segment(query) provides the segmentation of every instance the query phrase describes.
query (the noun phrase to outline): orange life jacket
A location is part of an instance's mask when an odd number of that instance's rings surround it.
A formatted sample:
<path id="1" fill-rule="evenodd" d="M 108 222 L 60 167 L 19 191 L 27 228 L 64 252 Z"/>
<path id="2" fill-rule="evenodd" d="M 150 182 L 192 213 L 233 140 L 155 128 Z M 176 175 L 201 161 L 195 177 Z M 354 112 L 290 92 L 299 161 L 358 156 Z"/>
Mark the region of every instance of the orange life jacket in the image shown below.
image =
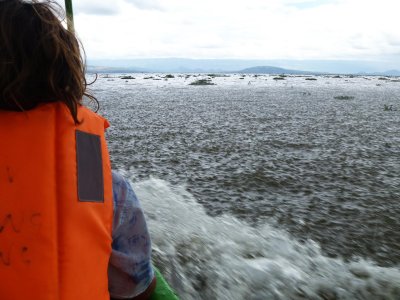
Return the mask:
<path id="1" fill-rule="evenodd" d="M 82 106 L 78 108 L 78 119 L 83 123 L 75 125 L 69 110 L 63 103 L 43 104 L 32 110 L 25 112 L 0 111 L 0 300 L 7 300 L 109 300 L 107 270 L 111 251 L 112 209 L 112 180 L 110 163 L 103 130 L 109 125 L 106 120 Z"/>

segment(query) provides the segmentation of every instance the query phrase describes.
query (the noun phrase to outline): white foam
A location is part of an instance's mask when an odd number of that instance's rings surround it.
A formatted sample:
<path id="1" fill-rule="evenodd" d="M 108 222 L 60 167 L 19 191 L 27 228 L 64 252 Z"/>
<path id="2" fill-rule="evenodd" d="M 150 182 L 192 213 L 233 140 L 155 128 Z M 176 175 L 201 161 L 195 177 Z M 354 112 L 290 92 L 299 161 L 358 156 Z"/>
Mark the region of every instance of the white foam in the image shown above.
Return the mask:
<path id="1" fill-rule="evenodd" d="M 152 178 L 145 181 L 137 182 L 133 185 L 146 213 L 153 242 L 155 262 L 182 299 L 323 299 L 400 299 L 400 269 L 379 267 L 368 261 L 363 260 L 347 263 L 339 259 L 333 259 L 322 255 L 318 244 L 311 241 L 301 244 L 284 231 L 266 224 L 258 228 L 254 228 L 232 216 L 226 215 L 215 217 L 208 216 L 201 205 L 197 203 L 195 198 L 181 186 L 173 186 L 163 180 Z"/>

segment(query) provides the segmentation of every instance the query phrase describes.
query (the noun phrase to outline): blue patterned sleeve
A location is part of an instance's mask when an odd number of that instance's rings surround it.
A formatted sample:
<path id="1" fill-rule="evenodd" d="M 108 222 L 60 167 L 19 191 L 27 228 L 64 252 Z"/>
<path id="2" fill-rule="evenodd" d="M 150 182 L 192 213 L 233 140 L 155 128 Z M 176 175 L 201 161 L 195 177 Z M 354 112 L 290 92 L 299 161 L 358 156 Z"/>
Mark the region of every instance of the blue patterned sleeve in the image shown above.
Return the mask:
<path id="1" fill-rule="evenodd" d="M 130 184 L 119 174 L 113 171 L 113 186 L 114 212 L 113 231 L 112 233 L 113 241 L 108 273 L 109 283 L 109 290 L 111 297 L 122 299 L 131 298 L 141 294 L 145 291 L 152 281 L 154 277 L 154 272 L 151 263 L 151 242 L 143 211 L 137 198 Z"/>

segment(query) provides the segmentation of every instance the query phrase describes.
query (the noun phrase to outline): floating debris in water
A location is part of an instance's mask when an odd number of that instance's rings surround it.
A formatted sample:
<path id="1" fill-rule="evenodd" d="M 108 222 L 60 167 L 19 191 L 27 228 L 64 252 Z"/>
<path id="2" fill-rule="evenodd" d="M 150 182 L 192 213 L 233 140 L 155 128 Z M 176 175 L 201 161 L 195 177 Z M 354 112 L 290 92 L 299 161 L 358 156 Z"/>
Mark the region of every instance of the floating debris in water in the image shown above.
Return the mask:
<path id="1" fill-rule="evenodd" d="M 215 85 L 215 83 L 214 83 L 209 79 L 201 79 L 197 80 L 189 84 L 190 85 Z"/>
<path id="2" fill-rule="evenodd" d="M 229 75 L 225 74 L 218 74 L 210 73 L 212 74 L 208 74 L 206 75 L 213 78 L 218 77 L 231 77 Z"/>
<path id="3" fill-rule="evenodd" d="M 390 105 L 384 104 L 384 111 L 397 111 L 397 109 L 392 106 L 394 105 Z"/>
<path id="4" fill-rule="evenodd" d="M 335 96 L 334 99 L 341 100 L 351 100 L 355 98 L 354 96 Z"/>

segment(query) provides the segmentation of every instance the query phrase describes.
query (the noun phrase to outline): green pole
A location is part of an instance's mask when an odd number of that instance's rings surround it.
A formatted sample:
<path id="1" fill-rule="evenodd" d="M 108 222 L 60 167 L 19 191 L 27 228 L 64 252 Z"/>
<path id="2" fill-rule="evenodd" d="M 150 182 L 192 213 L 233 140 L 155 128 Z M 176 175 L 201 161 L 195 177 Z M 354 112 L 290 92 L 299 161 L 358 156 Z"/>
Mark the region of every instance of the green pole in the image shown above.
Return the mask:
<path id="1" fill-rule="evenodd" d="M 68 30 L 72 31 L 73 33 L 74 29 L 73 11 L 72 2 L 72 0 L 65 0 L 65 7 L 66 11 L 67 21 Z"/>

